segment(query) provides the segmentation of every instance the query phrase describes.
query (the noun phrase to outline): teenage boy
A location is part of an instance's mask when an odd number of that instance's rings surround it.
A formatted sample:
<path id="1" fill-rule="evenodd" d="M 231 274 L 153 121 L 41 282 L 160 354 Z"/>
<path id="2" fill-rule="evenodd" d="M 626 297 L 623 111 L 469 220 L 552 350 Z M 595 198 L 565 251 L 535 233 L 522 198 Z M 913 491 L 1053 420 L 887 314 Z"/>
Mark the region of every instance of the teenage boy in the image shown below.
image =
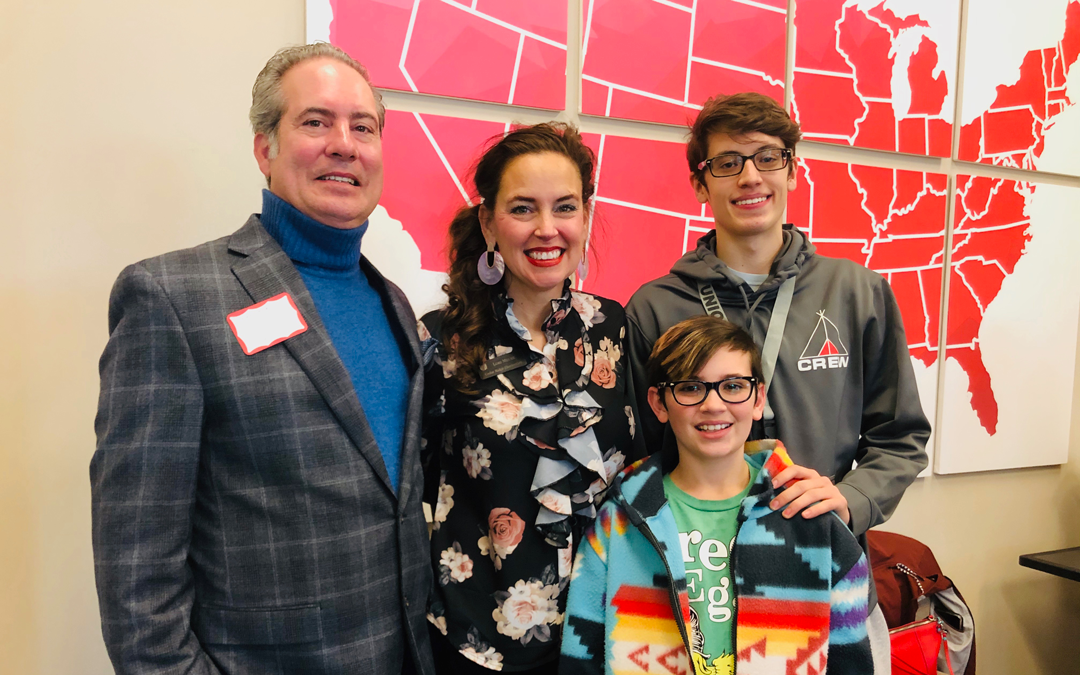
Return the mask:
<path id="1" fill-rule="evenodd" d="M 691 183 L 700 202 L 711 206 L 716 228 L 673 265 L 671 273 L 644 285 L 627 304 L 629 358 L 638 397 L 637 406 L 645 447 L 658 448 L 663 429 L 646 401 L 646 361 L 656 339 L 671 326 L 688 317 L 705 313 L 720 315 L 745 328 L 762 347 L 768 404 L 751 438 L 784 438 L 797 465 L 774 478 L 778 485 L 800 478 L 772 504 L 788 518 L 800 512 L 807 518 L 832 510 L 859 536 L 891 516 L 905 490 L 928 463 L 924 448 L 931 429 L 921 408 L 899 309 L 886 279 L 851 261 L 819 256 L 805 234 L 783 222 L 788 192 L 796 188 L 795 146 L 802 136 L 798 126 L 774 100 L 760 94 L 745 93 L 708 100 L 691 128 L 687 149 Z"/>
<path id="2" fill-rule="evenodd" d="M 560 674 L 673 672 L 705 674 L 818 672 L 867 674 L 875 671 L 865 622 L 869 589 L 867 560 L 856 539 L 837 516 L 789 520 L 768 505 L 778 492 L 772 485 L 778 470 L 791 463 L 778 440 L 745 444 L 753 423 L 764 415 L 765 395 L 760 356 L 752 338 L 742 329 L 714 316 L 699 316 L 676 324 L 656 342 L 647 364 L 649 409 L 673 432 L 678 462 L 665 476 L 665 453 L 657 453 L 633 466 L 618 478 L 578 552 L 569 593 Z M 760 446 L 749 456 L 747 445 Z"/>

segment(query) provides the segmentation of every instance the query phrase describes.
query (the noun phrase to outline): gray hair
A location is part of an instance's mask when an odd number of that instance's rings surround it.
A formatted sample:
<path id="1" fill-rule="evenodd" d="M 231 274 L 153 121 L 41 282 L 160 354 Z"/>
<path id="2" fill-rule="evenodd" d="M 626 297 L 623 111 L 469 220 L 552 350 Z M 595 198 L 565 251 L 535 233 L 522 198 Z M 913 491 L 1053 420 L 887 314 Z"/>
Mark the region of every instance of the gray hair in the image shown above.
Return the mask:
<path id="1" fill-rule="evenodd" d="M 325 42 L 317 42 L 304 45 L 298 45 L 282 48 L 271 57 L 257 77 L 252 90 L 252 103 L 249 113 L 249 118 L 254 134 L 265 134 L 269 142 L 272 157 L 277 153 L 277 130 L 286 105 L 281 89 L 281 81 L 288 70 L 299 63 L 315 58 L 333 58 L 355 69 L 371 87 L 371 80 L 366 68 L 340 48 Z M 380 92 L 372 86 L 372 91 L 375 98 L 380 133 L 385 125 L 385 109 Z"/>

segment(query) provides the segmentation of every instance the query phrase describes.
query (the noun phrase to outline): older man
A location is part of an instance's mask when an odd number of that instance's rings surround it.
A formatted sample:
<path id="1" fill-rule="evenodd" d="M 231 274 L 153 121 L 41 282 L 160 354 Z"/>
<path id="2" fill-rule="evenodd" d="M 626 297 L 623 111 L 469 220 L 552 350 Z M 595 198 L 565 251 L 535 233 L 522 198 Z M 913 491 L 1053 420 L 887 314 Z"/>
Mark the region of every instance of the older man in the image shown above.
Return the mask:
<path id="1" fill-rule="evenodd" d="M 96 576 L 106 646 L 118 673 L 433 673 L 424 617 L 430 578 L 419 460 L 421 366 L 413 316 L 404 296 L 361 256 L 361 240 L 381 192 L 383 107 L 362 66 L 335 46 L 316 44 L 281 50 L 255 80 L 251 112 L 256 160 L 268 183 L 261 212 L 228 237 L 133 264 L 122 272 L 109 299 L 110 338 L 102 358 L 96 452 L 91 463 Z"/>

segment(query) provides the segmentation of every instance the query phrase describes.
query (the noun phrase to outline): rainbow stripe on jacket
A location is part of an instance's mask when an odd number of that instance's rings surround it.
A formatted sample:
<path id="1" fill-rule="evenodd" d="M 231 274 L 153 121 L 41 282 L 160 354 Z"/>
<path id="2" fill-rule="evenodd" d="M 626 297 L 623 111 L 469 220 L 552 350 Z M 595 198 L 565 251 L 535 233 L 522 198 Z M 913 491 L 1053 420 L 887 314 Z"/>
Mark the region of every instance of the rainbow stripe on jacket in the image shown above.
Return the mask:
<path id="1" fill-rule="evenodd" d="M 798 517 L 788 520 L 767 506 L 776 493 L 771 486 L 771 477 L 790 462 L 780 442 L 768 442 L 764 451 L 746 458 L 761 470 L 740 508 L 739 528 L 731 558 L 735 588 L 736 671 L 741 675 L 801 675 L 873 673 L 873 665 L 865 623 L 868 612 L 869 567 L 862 549 L 847 527 L 832 513 L 808 520 Z M 689 602 L 677 528 L 663 491 L 660 453 L 632 465 L 616 481 L 578 551 L 571 578 L 559 669 L 560 675 L 689 675 L 695 671 L 689 658 Z"/>

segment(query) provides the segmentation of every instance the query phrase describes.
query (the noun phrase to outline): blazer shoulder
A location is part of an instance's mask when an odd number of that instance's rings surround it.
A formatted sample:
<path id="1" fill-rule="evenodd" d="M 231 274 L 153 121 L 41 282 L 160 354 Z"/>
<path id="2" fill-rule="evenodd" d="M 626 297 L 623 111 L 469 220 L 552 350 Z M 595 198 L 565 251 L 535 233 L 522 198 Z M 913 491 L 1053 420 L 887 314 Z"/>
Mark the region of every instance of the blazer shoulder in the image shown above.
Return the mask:
<path id="1" fill-rule="evenodd" d="M 193 271 L 201 265 L 213 251 L 218 250 L 224 252 L 227 248 L 228 236 L 192 247 L 172 251 L 138 261 L 129 267 L 141 268 L 155 277 L 161 277 L 189 270 Z"/>
<path id="2" fill-rule="evenodd" d="M 127 266 L 122 270 L 114 284 L 110 296 L 110 314 L 124 306 L 155 298 L 168 302 L 179 316 L 201 316 L 238 304 L 231 309 L 238 309 L 244 306 L 242 299 L 243 290 L 233 271 L 233 266 L 248 254 L 237 251 L 235 241 L 238 236 L 246 235 L 250 244 L 247 248 L 249 253 L 273 241 L 254 216 L 237 232 L 188 248 L 176 250 L 142 260 Z"/>
<path id="3" fill-rule="evenodd" d="M 245 255 L 264 245 L 272 239 L 262 226 L 257 216 L 253 214 L 240 228 L 232 233 L 195 246 L 176 250 L 141 260 L 128 268 L 141 268 L 157 279 L 164 279 L 205 275 L 208 270 L 219 268 L 222 264 L 231 265 L 230 257 L 234 254 Z"/>

